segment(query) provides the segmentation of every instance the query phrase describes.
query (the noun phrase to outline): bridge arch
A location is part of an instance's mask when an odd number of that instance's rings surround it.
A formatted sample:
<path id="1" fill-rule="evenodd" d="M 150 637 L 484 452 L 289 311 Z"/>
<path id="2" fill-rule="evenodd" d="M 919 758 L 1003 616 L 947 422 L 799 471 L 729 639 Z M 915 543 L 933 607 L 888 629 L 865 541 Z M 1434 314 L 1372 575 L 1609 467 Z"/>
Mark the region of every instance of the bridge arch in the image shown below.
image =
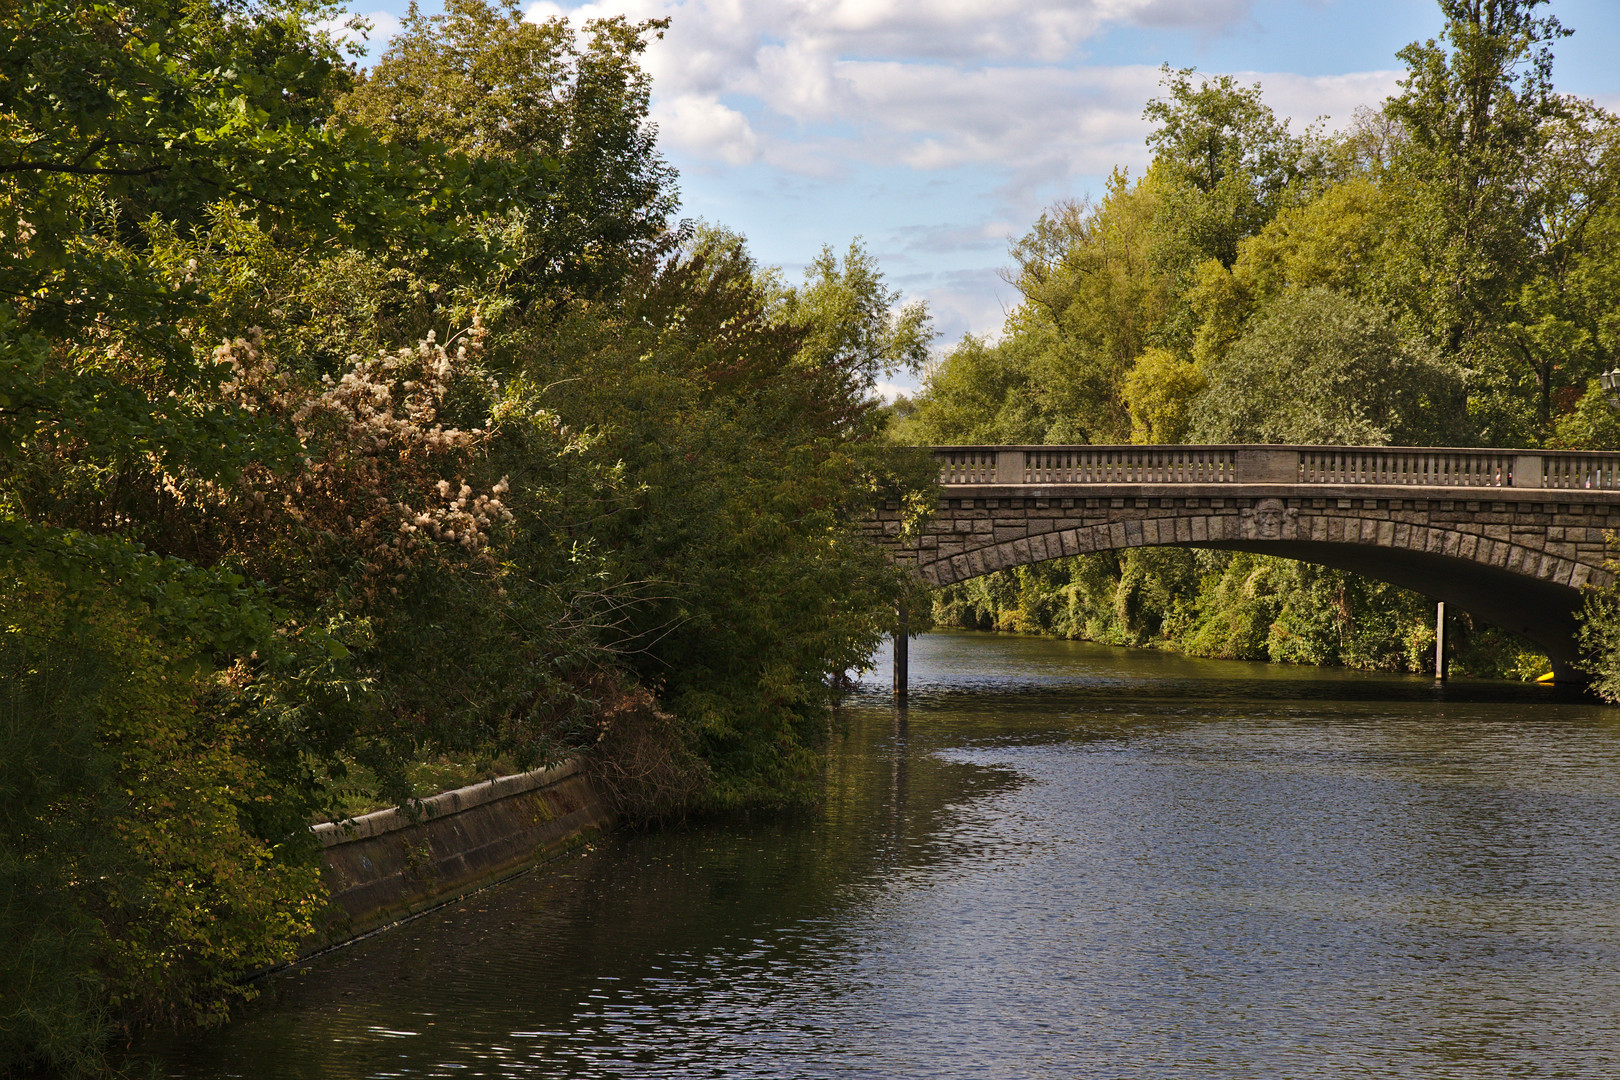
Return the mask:
<path id="1" fill-rule="evenodd" d="M 997 570 L 1078 554 L 1151 546 L 1200 547 L 1277 555 L 1364 574 L 1446 602 L 1529 639 L 1546 652 L 1560 676 L 1571 678 L 1578 655 L 1575 634 L 1583 587 L 1611 584 L 1604 534 L 1620 528 L 1620 454 L 1542 454 L 1533 452 L 1387 448 L 1198 446 L 1194 447 L 935 447 L 942 482 L 935 514 L 919 535 L 903 536 L 897 508 L 888 508 L 868 524 L 873 533 L 931 584 L 947 585 Z"/>

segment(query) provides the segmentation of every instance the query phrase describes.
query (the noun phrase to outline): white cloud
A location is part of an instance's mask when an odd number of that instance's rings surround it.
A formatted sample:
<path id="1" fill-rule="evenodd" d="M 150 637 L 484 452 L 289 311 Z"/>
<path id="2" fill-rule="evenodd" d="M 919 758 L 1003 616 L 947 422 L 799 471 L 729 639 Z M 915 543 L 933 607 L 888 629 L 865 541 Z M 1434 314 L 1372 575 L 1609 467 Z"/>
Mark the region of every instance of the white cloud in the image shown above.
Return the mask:
<path id="1" fill-rule="evenodd" d="M 566 15 L 577 26 L 594 17 L 672 18 L 670 29 L 645 53 L 661 144 L 686 170 L 707 173 L 757 162 L 772 172 L 784 206 L 803 206 L 787 194 L 892 169 L 978 178 L 979 202 L 946 210 L 902 201 L 919 197 L 867 186 L 847 200 L 898 200 L 890 234 L 899 283 L 929 302 L 946 343 L 966 332 L 994 335 L 1012 298 L 994 272 L 1019 221 L 1082 178 L 1103 177 L 1119 165 L 1139 173 L 1148 162 L 1143 104 L 1160 92 L 1158 67 L 1088 64 L 1083 51 L 1089 40 L 1113 26 L 1190 29 L 1208 36 L 1240 28 L 1249 22 L 1254 0 L 1000 0 L 992 18 L 981 0 L 598 0 L 571 8 L 556 0 L 538 0 L 526 10 L 532 20 Z M 1299 131 L 1324 114 L 1335 128 L 1349 122 L 1357 105 L 1374 105 L 1395 89 L 1398 72 L 1377 71 L 1322 77 L 1250 72 L 1233 73 L 1243 84 L 1259 81 L 1271 107 Z"/>
<path id="2" fill-rule="evenodd" d="M 1179 28 L 1194 27 L 1207 30 L 1222 29 L 1235 24 L 1246 18 L 1252 5 L 1251 0 L 1144 0 L 1123 5 L 1129 8 L 1128 21 L 1139 26 L 1158 28 Z"/>
<path id="3" fill-rule="evenodd" d="M 968 333 L 991 340 L 998 338 L 1008 312 L 1022 300 L 1015 289 L 1003 281 L 996 266 L 986 265 L 898 278 L 898 282 L 904 284 L 908 295 L 914 294 L 927 302 L 937 332 L 936 351 L 947 351 Z"/>
<path id="4" fill-rule="evenodd" d="M 901 395 L 912 396 L 918 393 L 920 388 L 914 381 L 908 381 L 903 383 L 883 380 L 878 380 L 873 389 L 874 395 L 885 402 L 892 403 Z"/>
<path id="5" fill-rule="evenodd" d="M 935 255 L 977 251 L 1004 251 L 1011 237 L 1018 233 L 1022 227 L 1007 221 L 986 221 L 970 225 L 909 225 L 896 228 L 893 235 L 903 243 L 905 252 L 922 255 Z"/>
<path id="6" fill-rule="evenodd" d="M 1397 92 L 1399 81 L 1406 73 L 1396 70 L 1378 70 L 1340 75 L 1311 77 L 1285 73 L 1247 73 L 1239 76 L 1240 82 L 1261 82 L 1266 102 L 1280 115 L 1291 117 L 1296 133 L 1321 116 L 1330 117 L 1328 127 L 1333 130 L 1343 129 L 1351 122 L 1357 105 L 1376 107 L 1387 97 Z"/>
<path id="7" fill-rule="evenodd" d="M 758 141 L 746 116 L 711 97 L 700 95 L 680 95 L 661 99 L 653 109 L 652 118 L 659 128 L 661 139 L 678 144 L 688 151 L 735 166 L 752 162 L 759 156 Z"/>
<path id="8" fill-rule="evenodd" d="M 344 45 L 361 45 L 369 58 L 373 59 L 383 51 L 389 39 L 399 31 L 401 24 L 396 16 L 387 11 L 377 10 L 359 15 L 370 25 L 365 33 L 356 33 L 348 24 L 354 15 L 346 14 L 316 22 L 316 29 L 329 35 L 334 41 Z"/>
<path id="9" fill-rule="evenodd" d="M 922 171 L 986 165 L 1006 172 L 1009 192 L 1027 190 L 1073 177 L 1102 175 L 1117 165 L 1145 166 L 1143 104 L 1158 92 L 1159 69 L 1145 66 L 1087 66 L 1079 52 L 1087 40 L 1112 25 L 1169 26 L 1219 32 L 1248 21 L 1253 0 L 1003 0 L 992 19 L 980 0 L 600 0 L 575 7 L 539 0 L 527 9 L 530 19 L 567 16 L 577 25 L 589 18 L 620 14 L 635 19 L 671 16 L 671 29 L 646 54 L 662 145 L 696 165 L 736 165 L 758 161 L 801 176 L 835 176 L 856 165 L 901 165 Z M 1325 112 L 1345 123 L 1357 104 L 1375 103 L 1394 88 L 1394 72 L 1378 72 L 1318 78 L 1262 73 L 1267 99 L 1280 114 L 1297 118 L 1296 130 Z"/>

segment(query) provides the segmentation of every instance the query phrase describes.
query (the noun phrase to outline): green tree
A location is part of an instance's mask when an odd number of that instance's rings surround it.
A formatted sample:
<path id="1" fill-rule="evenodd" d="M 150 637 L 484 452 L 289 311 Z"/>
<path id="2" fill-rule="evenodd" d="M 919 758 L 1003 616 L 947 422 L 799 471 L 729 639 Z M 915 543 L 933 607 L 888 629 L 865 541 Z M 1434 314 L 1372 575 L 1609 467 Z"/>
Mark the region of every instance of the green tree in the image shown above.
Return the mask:
<path id="1" fill-rule="evenodd" d="M 1285 291 L 1251 321 L 1225 357 L 1208 367 L 1209 389 L 1195 401 L 1192 437 L 1198 442 L 1340 443 L 1376 445 L 1447 445 L 1459 426 L 1462 397 L 1460 373 L 1425 347 L 1404 340 L 1392 318 L 1382 309 L 1330 289 L 1317 287 Z"/>
<path id="2" fill-rule="evenodd" d="M 1227 266 L 1236 258 L 1238 241 L 1255 233 L 1281 209 L 1289 186 L 1299 178 L 1306 144 L 1289 134 L 1286 121 L 1280 122 L 1262 100 L 1260 85 L 1241 86 L 1229 76 L 1206 78 L 1194 85 L 1195 69 L 1172 70 L 1166 63 L 1161 70 L 1161 82 L 1169 97 L 1151 100 L 1142 115 L 1157 125 L 1146 140 L 1171 192 L 1162 210 L 1178 241 L 1196 253 L 1194 261 L 1212 257 Z"/>
<path id="3" fill-rule="evenodd" d="M 174 2 L 86 5 L 30 0 L 8 6 L 0 23 L 0 216 L 8 245 L 0 270 L 0 443 L 9 457 L 42 433 L 57 432 L 103 454 L 185 455 L 218 469 L 249 456 L 242 419 L 198 412 L 182 400 L 154 398 L 141 383 L 157 377 L 179 388 L 207 378 L 175 324 L 201 300 L 197 292 L 150 264 L 143 228 L 151 220 L 196 226 L 220 200 L 239 202 L 277 228 L 357 235 L 409 220 L 410 190 L 368 140 L 325 122 L 347 73 L 328 40 L 312 31 L 309 20 L 328 9 L 298 0 L 269 4 Z"/>
<path id="4" fill-rule="evenodd" d="M 1520 367 L 1530 337 L 1520 334 L 1516 349 L 1503 324 L 1515 301 L 1539 274 L 1550 236 L 1537 240 L 1537 219 L 1562 213 L 1546 204 L 1559 196 L 1541 180 L 1556 129 L 1569 106 L 1552 89 L 1553 42 L 1568 34 L 1555 18 L 1535 14 L 1545 0 L 1440 0 L 1446 24 L 1439 38 L 1407 46 L 1399 55 L 1408 67 L 1401 93 L 1388 101 L 1385 112 L 1401 126 L 1387 189 L 1399 208 L 1399 243 L 1385 263 L 1385 297 L 1445 353 L 1480 371 L 1475 395 L 1524 400 L 1543 429 L 1550 419 L 1554 372 L 1545 353 Z M 1514 429 L 1512 404 L 1483 400 L 1475 406 L 1491 440 L 1526 439 L 1537 432 Z"/>
<path id="5" fill-rule="evenodd" d="M 651 82 L 637 63 L 650 35 L 661 35 L 668 19 L 632 23 L 621 17 L 587 20 L 583 44 L 566 18 L 526 21 L 517 0 L 449 0 L 442 15 L 423 15 L 414 5 L 374 68 L 340 103 L 341 114 L 415 156 L 461 155 L 472 160 L 472 198 L 463 193 L 463 210 L 497 215 L 503 225 L 487 235 L 488 250 L 474 256 L 494 259 L 503 272 L 498 284 L 524 300 L 558 301 L 570 296 L 599 297 L 614 290 L 637 258 L 650 251 L 665 231 L 675 204 L 674 172 L 657 152 L 647 114 Z"/>
<path id="6" fill-rule="evenodd" d="M 1589 377 L 1612 366 L 1620 356 L 1612 330 L 1613 308 L 1610 289 L 1617 266 L 1612 204 L 1620 186 L 1620 121 L 1586 102 L 1565 101 L 1559 114 L 1543 125 L 1542 144 L 1535 171 L 1529 239 L 1532 252 L 1532 264 L 1509 301 L 1503 333 L 1508 354 L 1535 378 L 1537 416 L 1543 432 L 1581 391 Z"/>
<path id="7" fill-rule="evenodd" d="M 1031 375 L 1034 357 L 1050 346 L 1051 328 L 1046 326 L 992 344 L 968 334 L 925 371 L 924 391 L 908 404 L 907 413 L 894 424 L 893 439 L 907 445 L 964 444 L 1023 444 L 1043 442 L 1052 426 L 1052 418 L 1042 413 Z"/>
<path id="8" fill-rule="evenodd" d="M 1158 172 L 1154 171 L 1133 184 L 1123 171 L 1111 175 L 1106 196 L 1099 204 L 1065 203 L 1043 214 L 1033 229 L 1010 248 L 1016 266 L 1007 278 L 1024 294 L 1025 302 L 1009 321 L 1007 337 L 1020 340 L 1016 350 L 1028 360 L 1028 385 L 1045 428 L 1041 442 L 1118 442 L 1127 439 L 1131 423 L 1120 396 L 1123 380 L 1138 356 L 1153 343 L 1171 303 L 1173 278 L 1156 263 L 1156 222 L 1164 189 Z"/>
<path id="9" fill-rule="evenodd" d="M 1122 395 L 1132 419 L 1132 441 L 1142 443 L 1176 443 L 1183 442 L 1191 422 L 1191 402 L 1208 387 L 1208 381 L 1198 367 L 1163 349 L 1150 349 L 1139 357 L 1124 381 Z"/>
<path id="10" fill-rule="evenodd" d="M 912 500 L 930 490 L 931 462 L 918 469 L 891 459 L 881 442 L 883 416 L 867 393 L 875 374 L 908 356 L 926 316 L 894 310 L 894 295 L 858 248 L 841 265 L 829 257 L 810 270 L 804 289 L 789 290 L 755 264 L 738 238 L 708 229 L 675 258 L 646 263 L 625 286 L 622 310 L 580 307 L 558 322 L 537 312 L 528 317 L 520 382 L 569 429 L 591 435 L 581 459 L 622 470 L 619 491 L 575 513 L 574 542 L 596 544 L 622 600 L 604 638 L 634 674 L 681 722 L 682 747 L 703 761 L 712 775 L 707 798 L 717 805 L 802 801 L 816 792 L 819 747 L 831 677 L 860 663 L 891 626 L 895 604 L 916 588 L 860 536 L 856 523 L 878 500 Z"/>
<path id="11" fill-rule="evenodd" d="M 806 327 L 808 334 L 798 355 L 798 363 L 818 369 L 844 372 L 852 382 L 843 392 L 846 397 L 862 397 L 871 393 L 880 377 L 891 377 L 898 372 L 920 373 L 927 362 L 934 334 L 926 305 L 918 301 L 900 306 L 901 293 L 887 285 L 878 266 L 858 240 L 852 242 L 841 263 L 830 246 L 825 247 L 806 269 L 803 287 L 783 290 L 772 302 L 774 318 Z"/>

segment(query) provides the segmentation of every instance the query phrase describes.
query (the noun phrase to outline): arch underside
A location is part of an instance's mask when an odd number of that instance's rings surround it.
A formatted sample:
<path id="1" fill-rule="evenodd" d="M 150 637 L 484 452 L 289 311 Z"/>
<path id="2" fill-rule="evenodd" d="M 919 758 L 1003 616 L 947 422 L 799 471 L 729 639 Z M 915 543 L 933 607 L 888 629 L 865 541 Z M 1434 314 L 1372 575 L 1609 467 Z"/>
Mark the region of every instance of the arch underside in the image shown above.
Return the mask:
<path id="1" fill-rule="evenodd" d="M 1033 538 L 997 544 L 919 565 L 918 569 L 937 586 L 951 584 L 990 572 L 1087 552 L 1161 546 L 1232 550 L 1284 557 L 1353 572 L 1401 587 L 1466 611 L 1487 622 L 1525 637 L 1546 653 L 1560 679 L 1577 679 L 1576 615 L 1584 599 L 1578 585 L 1607 581 L 1607 573 L 1519 545 L 1498 545 L 1507 551 L 1468 546 L 1457 539 L 1464 534 L 1426 538 L 1425 550 L 1373 544 L 1297 539 L 1136 540 L 1119 543 L 1117 534 L 1084 546 Z M 1456 554 L 1470 549 L 1476 557 Z"/>

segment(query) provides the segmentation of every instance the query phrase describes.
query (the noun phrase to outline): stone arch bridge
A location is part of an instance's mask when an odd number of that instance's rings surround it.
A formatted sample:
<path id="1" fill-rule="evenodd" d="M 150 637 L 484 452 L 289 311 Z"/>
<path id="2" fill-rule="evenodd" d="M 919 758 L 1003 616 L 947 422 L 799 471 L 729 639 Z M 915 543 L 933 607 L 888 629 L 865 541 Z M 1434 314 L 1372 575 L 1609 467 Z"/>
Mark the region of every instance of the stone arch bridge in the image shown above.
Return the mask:
<path id="1" fill-rule="evenodd" d="M 1604 534 L 1620 528 L 1620 454 L 1493 450 L 1303 446 L 1153 446 L 954 446 L 933 448 L 941 484 L 936 511 L 919 535 L 903 535 L 898 505 L 888 505 L 866 523 L 869 534 L 933 585 L 946 585 L 993 571 L 1076 554 L 1157 545 L 1237 550 L 1282 556 L 1361 573 L 1450 604 L 1529 639 L 1547 652 L 1559 677 L 1574 678 L 1576 616 L 1584 587 L 1611 584 Z"/>

